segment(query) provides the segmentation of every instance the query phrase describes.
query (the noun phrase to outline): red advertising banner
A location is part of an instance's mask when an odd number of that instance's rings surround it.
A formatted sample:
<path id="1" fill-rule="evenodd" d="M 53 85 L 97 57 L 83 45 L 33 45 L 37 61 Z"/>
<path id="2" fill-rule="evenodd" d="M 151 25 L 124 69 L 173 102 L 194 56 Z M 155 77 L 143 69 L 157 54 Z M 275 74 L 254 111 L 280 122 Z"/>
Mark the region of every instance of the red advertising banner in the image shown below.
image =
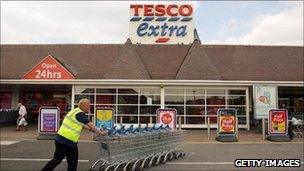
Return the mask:
<path id="1" fill-rule="evenodd" d="M 269 112 L 269 120 L 268 125 L 269 123 L 268 130 L 269 134 L 285 134 L 285 136 L 288 132 L 288 111 L 285 109 L 270 109 Z"/>
<path id="2" fill-rule="evenodd" d="M 157 112 L 157 123 L 160 123 L 164 125 L 169 125 L 170 128 L 175 129 L 176 129 L 177 119 L 176 120 L 177 114 L 177 113 L 176 109 L 166 108 L 168 109 L 158 109 Z"/>
<path id="3" fill-rule="evenodd" d="M 236 124 L 237 111 L 234 109 L 226 109 L 220 108 L 217 113 L 218 115 L 218 134 L 235 134 L 236 132 Z"/>
<path id="4" fill-rule="evenodd" d="M 23 76 L 23 79 L 74 79 L 75 77 L 61 64 L 53 57 L 50 55 L 49 55 L 45 58 L 27 73 Z"/>

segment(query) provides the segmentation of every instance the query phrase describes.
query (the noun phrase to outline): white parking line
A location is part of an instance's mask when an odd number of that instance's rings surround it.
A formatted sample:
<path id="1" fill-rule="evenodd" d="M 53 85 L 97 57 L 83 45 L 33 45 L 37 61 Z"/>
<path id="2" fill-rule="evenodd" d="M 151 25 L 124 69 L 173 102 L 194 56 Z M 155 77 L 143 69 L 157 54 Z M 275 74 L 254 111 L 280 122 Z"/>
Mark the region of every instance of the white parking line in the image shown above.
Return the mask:
<path id="1" fill-rule="evenodd" d="M 37 159 L 23 158 L 0 158 L 0 161 L 49 161 L 52 159 Z M 78 160 L 78 162 L 89 162 L 89 160 Z M 62 160 L 65 161 L 66 161 L 66 159 Z"/>
<path id="2" fill-rule="evenodd" d="M 0 141 L 0 145 L 11 145 L 16 143 L 20 141 Z"/>

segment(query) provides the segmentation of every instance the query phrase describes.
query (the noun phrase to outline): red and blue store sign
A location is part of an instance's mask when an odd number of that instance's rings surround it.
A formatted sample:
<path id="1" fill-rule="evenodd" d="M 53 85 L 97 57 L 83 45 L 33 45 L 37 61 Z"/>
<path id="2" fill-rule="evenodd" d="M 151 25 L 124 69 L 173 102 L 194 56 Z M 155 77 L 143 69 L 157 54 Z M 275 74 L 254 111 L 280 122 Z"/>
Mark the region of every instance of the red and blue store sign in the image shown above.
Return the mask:
<path id="1" fill-rule="evenodd" d="M 130 5 L 131 15 L 130 21 L 130 25 L 133 23 L 137 23 L 136 28 L 136 35 L 139 37 L 143 37 L 154 38 L 154 43 L 165 43 L 169 41 L 173 37 L 182 38 L 187 36 L 190 30 L 189 26 L 189 22 L 193 20 L 192 16 L 193 12 L 192 6 L 187 4 L 179 5 L 174 4 L 166 5 L 161 4 L 153 5 L 146 5 L 139 4 L 135 5 Z M 131 30 L 130 26 L 130 32 L 135 30 Z"/>

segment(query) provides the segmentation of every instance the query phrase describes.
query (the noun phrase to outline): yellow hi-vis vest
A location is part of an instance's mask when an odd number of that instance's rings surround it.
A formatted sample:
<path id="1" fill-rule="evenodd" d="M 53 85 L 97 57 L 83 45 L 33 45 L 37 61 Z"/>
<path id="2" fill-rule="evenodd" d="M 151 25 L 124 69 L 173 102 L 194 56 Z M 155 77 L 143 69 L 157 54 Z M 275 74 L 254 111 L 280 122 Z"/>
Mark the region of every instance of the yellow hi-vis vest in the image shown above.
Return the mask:
<path id="1" fill-rule="evenodd" d="M 80 108 L 76 108 L 72 110 L 65 116 L 65 117 L 58 132 L 58 134 L 76 143 L 78 140 L 80 136 L 81 132 L 83 128 L 83 123 L 79 122 L 76 118 L 76 114 L 83 112 Z"/>

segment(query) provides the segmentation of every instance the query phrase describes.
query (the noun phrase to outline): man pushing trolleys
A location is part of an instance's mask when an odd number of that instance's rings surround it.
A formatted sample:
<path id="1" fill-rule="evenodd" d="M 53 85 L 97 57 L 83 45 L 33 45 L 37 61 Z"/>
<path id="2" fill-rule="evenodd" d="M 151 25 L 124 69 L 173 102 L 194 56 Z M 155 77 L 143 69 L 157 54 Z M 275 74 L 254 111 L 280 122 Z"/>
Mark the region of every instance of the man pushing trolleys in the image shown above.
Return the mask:
<path id="1" fill-rule="evenodd" d="M 55 169 L 62 161 L 66 157 L 68 165 L 67 171 L 76 171 L 78 162 L 78 148 L 77 144 L 81 133 L 84 128 L 88 129 L 102 136 L 107 135 L 107 131 L 102 130 L 98 128 L 91 122 L 87 119 L 86 113 L 89 113 L 90 107 L 90 101 L 87 99 L 81 99 L 78 104 L 77 108 L 71 110 L 65 117 L 63 121 L 55 139 L 55 150 L 53 158 L 42 168 L 42 171 L 51 171 Z"/>

